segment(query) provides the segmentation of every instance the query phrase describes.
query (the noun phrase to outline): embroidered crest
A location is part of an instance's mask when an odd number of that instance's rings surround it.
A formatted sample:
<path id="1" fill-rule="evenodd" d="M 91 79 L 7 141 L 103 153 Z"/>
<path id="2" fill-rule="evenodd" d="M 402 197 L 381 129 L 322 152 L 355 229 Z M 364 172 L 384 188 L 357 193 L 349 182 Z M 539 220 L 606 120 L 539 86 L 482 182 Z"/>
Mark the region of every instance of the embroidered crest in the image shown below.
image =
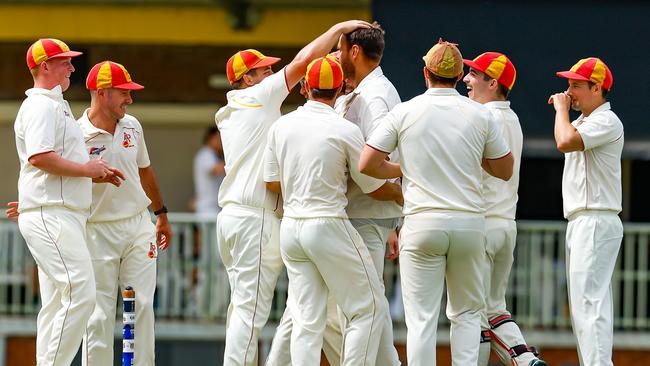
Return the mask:
<path id="1" fill-rule="evenodd" d="M 134 146 L 134 145 L 131 144 L 131 135 L 125 132 L 123 134 L 123 142 L 122 144 L 124 148 L 126 148 Z"/>
<path id="2" fill-rule="evenodd" d="M 148 254 L 148 257 L 153 259 L 156 258 L 157 258 L 157 247 L 154 243 L 150 242 Z"/>

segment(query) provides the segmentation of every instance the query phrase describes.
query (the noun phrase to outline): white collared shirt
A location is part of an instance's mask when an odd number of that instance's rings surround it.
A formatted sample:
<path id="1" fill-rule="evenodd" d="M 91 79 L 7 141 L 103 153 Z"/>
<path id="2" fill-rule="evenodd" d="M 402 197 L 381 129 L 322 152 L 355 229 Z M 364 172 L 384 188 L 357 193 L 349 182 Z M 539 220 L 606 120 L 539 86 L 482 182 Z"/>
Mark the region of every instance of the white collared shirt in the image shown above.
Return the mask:
<path id="1" fill-rule="evenodd" d="M 365 142 L 377 126 L 377 122 L 390 111 L 393 107 L 401 102 L 398 92 L 393 85 L 384 75 L 382 69 L 378 66 L 362 80 L 352 93 L 348 94 L 343 101 L 336 104 L 337 112 L 346 119 L 356 124 L 360 128 Z M 377 201 L 364 194 L 351 179 L 348 183 L 348 206 L 346 210 L 350 218 L 362 218 L 383 219 L 400 217 L 402 208 L 393 201 Z M 390 155 L 391 162 L 399 162 L 398 153 L 394 152 Z"/>
<path id="2" fill-rule="evenodd" d="M 374 192 L 386 182 L 361 174 L 358 169 L 359 156 L 364 143 L 361 132 L 358 127 L 338 115 L 333 108 L 323 103 L 309 100 L 305 105 L 279 119 L 269 133 L 269 140 L 265 155 L 264 172 L 264 180 L 268 182 L 280 181 L 284 200 L 284 216 L 295 218 L 333 217 L 348 218 L 345 209 L 347 203 L 346 193 L 349 176 L 366 193 Z"/>
<path id="3" fill-rule="evenodd" d="M 622 122 L 611 109 L 610 103 L 606 102 L 597 108 L 587 117 L 581 115 L 571 124 L 576 128 L 584 143 L 584 151 L 566 153 L 562 184 L 564 214 L 566 218 L 581 210 L 607 210 L 619 213 L 622 207 L 621 166 L 621 155 L 624 143 L 624 131 Z"/>
<path id="4" fill-rule="evenodd" d="M 268 132 L 272 124 L 281 116 L 280 107 L 289 92 L 285 77 L 285 70 L 283 69 L 253 86 L 239 90 L 232 90 L 227 93 L 228 104 L 220 109 L 215 116 L 215 120 L 220 132 L 224 151 L 226 175 L 222 182 L 219 193 L 219 206 L 224 208 L 231 204 L 242 205 L 277 210 L 281 204 L 281 196 L 266 190 L 263 179 L 263 158 Z"/>
<path id="5" fill-rule="evenodd" d="M 484 204 L 481 191 L 482 179 L 481 158 L 496 159 L 508 154 L 509 150 L 487 108 L 459 94 L 454 88 L 430 88 L 423 94 L 397 106 L 382 119 L 379 126 L 366 143 L 375 149 L 389 153 L 397 148 L 401 159 L 401 169 L 403 173 L 404 215 L 413 214 L 430 210 L 460 211 L 480 214 L 484 212 Z"/>
<path id="6" fill-rule="evenodd" d="M 495 217 L 512 220 L 515 220 L 518 195 L 519 175 L 523 141 L 523 136 L 519 120 L 516 114 L 510 107 L 510 101 L 493 101 L 484 104 L 490 111 L 498 129 L 500 134 L 505 140 L 513 156 L 514 161 L 512 177 L 506 182 L 490 175 L 484 171 L 482 172 L 483 180 L 483 195 L 485 203 L 485 217 Z"/>
<path id="7" fill-rule="evenodd" d="M 19 198 L 19 211 L 30 209 L 42 206 L 61 206 L 75 210 L 81 211 L 87 214 L 91 203 L 91 179 L 86 177 L 71 177 L 54 175 L 35 167 L 29 163 L 29 158 L 36 155 L 49 152 L 54 152 L 66 160 L 85 165 L 89 160 L 86 152 L 81 130 L 76 122 L 68 104 L 63 98 L 61 87 L 57 86 L 50 90 L 39 88 L 33 88 L 26 91 L 27 98 L 23 102 L 17 115 L 14 126 L 16 145 L 20 163 L 20 172 L 18 184 Z"/>
<path id="8" fill-rule="evenodd" d="M 139 174 L 139 169 L 148 167 L 150 162 L 141 124 L 135 117 L 127 114 L 117 122 L 114 135 L 93 125 L 88 116 L 88 110 L 86 110 L 78 121 L 84 136 L 86 149 L 90 159 L 102 158 L 110 165 L 122 171 L 126 178 L 119 187 L 106 183 L 96 183 L 92 185 L 92 202 L 89 222 L 99 222 L 119 220 L 135 216 L 152 204 L 142 187 Z"/>

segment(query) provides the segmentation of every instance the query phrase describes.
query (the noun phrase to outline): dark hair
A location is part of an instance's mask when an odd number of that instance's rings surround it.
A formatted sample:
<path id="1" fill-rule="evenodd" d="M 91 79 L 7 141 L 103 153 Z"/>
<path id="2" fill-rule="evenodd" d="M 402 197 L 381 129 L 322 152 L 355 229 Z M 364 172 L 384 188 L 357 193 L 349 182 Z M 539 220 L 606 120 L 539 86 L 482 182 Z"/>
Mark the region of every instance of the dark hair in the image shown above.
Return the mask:
<path id="1" fill-rule="evenodd" d="M 244 85 L 243 77 L 246 75 L 256 74 L 258 69 L 256 68 L 252 69 L 251 69 L 244 74 L 243 74 L 241 78 L 236 81 L 232 83 L 232 88 L 235 89 L 241 89 Z"/>
<path id="2" fill-rule="evenodd" d="M 426 69 L 427 78 L 432 82 L 430 83 L 441 84 L 447 86 L 454 87 L 456 84 L 458 80 L 457 78 L 447 78 L 435 75 L 428 69 Z"/>
<path id="3" fill-rule="evenodd" d="M 322 89 L 312 88 L 310 89 L 311 97 L 315 99 L 320 99 L 331 100 L 337 97 L 339 89 L 340 88 L 332 89 Z"/>
<path id="4" fill-rule="evenodd" d="M 385 32 L 377 22 L 374 21 L 371 28 L 359 28 L 345 35 L 347 41 L 350 47 L 353 45 L 358 45 L 362 50 L 365 56 L 369 59 L 377 62 L 381 60 L 385 46 L 384 36 Z"/>
<path id="5" fill-rule="evenodd" d="M 510 90 L 502 84 L 497 81 L 497 83 L 498 87 L 497 92 L 507 100 L 510 92 Z M 493 79 L 493 78 L 484 73 L 483 74 L 483 78 L 485 81 L 489 81 Z"/>
<path id="6" fill-rule="evenodd" d="M 221 134 L 217 126 L 211 126 L 206 130 L 204 135 L 203 142 L 205 144 L 215 135 Z"/>
<path id="7" fill-rule="evenodd" d="M 607 95 L 609 91 L 601 86 L 601 94 L 604 99 L 606 99 Z M 589 88 L 591 88 L 597 84 L 591 81 L 587 81 L 588 83 Z"/>

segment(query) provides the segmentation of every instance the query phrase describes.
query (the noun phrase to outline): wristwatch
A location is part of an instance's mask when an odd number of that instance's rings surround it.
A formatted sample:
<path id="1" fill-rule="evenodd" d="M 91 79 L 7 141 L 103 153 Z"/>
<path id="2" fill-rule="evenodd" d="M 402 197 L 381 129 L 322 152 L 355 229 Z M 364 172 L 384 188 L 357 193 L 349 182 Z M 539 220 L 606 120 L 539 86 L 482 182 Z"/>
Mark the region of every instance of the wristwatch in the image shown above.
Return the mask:
<path id="1" fill-rule="evenodd" d="M 163 205 L 160 209 L 154 211 L 153 213 L 156 217 L 157 216 L 164 213 L 168 213 L 168 211 L 167 207 Z"/>

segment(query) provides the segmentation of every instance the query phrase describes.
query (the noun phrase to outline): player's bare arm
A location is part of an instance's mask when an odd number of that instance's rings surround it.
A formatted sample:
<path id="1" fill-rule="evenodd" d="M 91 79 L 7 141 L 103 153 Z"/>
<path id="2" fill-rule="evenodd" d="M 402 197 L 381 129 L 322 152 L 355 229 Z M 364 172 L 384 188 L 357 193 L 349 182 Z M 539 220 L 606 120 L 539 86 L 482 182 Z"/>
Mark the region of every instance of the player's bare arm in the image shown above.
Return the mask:
<path id="1" fill-rule="evenodd" d="M 360 172 L 375 178 L 382 179 L 389 179 L 401 177 L 402 173 L 400 165 L 396 163 L 393 163 L 387 160 L 388 153 L 380 151 L 368 145 L 365 145 L 360 156 L 359 167 Z"/>
<path id="2" fill-rule="evenodd" d="M 152 167 L 139 168 L 139 175 L 142 187 L 144 190 L 147 196 L 152 202 L 152 207 L 155 212 L 163 209 L 164 205 L 155 173 Z M 165 211 L 157 215 L 156 226 L 156 239 L 158 247 L 162 250 L 164 250 L 169 246 L 172 233 L 170 224 Z"/>
<path id="3" fill-rule="evenodd" d="M 390 182 L 385 182 L 381 187 L 376 190 L 367 194 L 367 195 L 376 200 L 383 201 L 394 201 L 401 206 L 403 205 L 403 198 L 401 186 L 398 184 Z"/>
<path id="4" fill-rule="evenodd" d="M 514 158 L 511 152 L 507 152 L 509 153 L 504 156 L 496 159 L 483 159 L 482 164 L 484 170 L 489 174 L 493 176 L 502 180 L 507 181 L 512 177 L 513 171 Z"/>
<path id="5" fill-rule="evenodd" d="M 29 158 L 29 163 L 35 167 L 53 175 L 76 177 L 103 178 L 113 173 L 112 168 L 102 159 L 98 159 L 92 160 L 84 164 L 77 163 L 64 159 L 53 151 L 34 155 Z"/>
<path id="6" fill-rule="evenodd" d="M 584 150 L 584 144 L 581 136 L 575 127 L 570 122 L 569 110 L 571 106 L 571 97 L 565 92 L 561 93 L 557 93 L 550 96 L 548 103 L 553 105 L 556 112 L 555 119 L 554 134 L 558 151 L 565 153 Z"/>
<path id="7" fill-rule="evenodd" d="M 325 56 L 335 45 L 341 35 L 352 31 L 359 28 L 370 28 L 371 24 L 361 20 L 351 20 L 339 23 L 333 26 L 327 31 L 304 47 L 286 67 L 285 72 L 286 81 L 289 88 L 293 88 L 305 75 L 306 70 L 309 63 L 316 58 Z"/>

